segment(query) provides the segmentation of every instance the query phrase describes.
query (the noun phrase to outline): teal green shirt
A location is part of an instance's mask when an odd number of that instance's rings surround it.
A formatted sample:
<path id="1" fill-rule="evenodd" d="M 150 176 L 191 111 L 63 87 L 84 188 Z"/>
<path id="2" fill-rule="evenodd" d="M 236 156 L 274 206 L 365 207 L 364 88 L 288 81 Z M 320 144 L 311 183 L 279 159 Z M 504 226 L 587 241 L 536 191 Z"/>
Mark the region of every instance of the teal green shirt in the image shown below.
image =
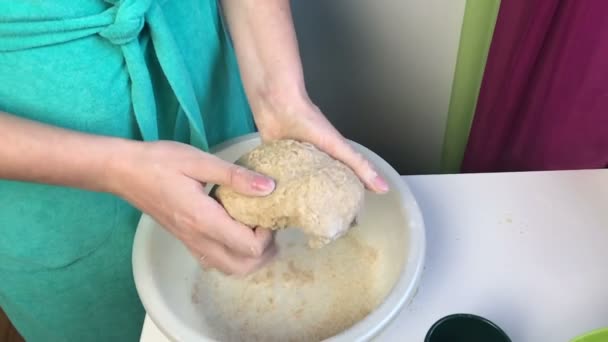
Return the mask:
<path id="1" fill-rule="evenodd" d="M 170 139 L 189 143 L 204 150 L 226 139 L 253 131 L 254 127 L 239 76 L 234 53 L 216 2 L 212 0 L 57 0 L 53 1 L 0 1 L 0 110 L 37 121 L 89 133 L 143 140 Z M 122 200 L 111 195 L 53 186 L 0 180 L 0 278 L 3 272 L 45 272 L 46 276 L 52 277 L 52 271 L 63 269 L 87 257 L 109 242 L 112 233 L 131 238 L 139 216 L 137 211 Z M 0 304 L 9 307 L 18 302 L 15 297 L 28 295 L 28 285 L 16 280 L 12 283 L 1 279 L 0 284 Z"/>

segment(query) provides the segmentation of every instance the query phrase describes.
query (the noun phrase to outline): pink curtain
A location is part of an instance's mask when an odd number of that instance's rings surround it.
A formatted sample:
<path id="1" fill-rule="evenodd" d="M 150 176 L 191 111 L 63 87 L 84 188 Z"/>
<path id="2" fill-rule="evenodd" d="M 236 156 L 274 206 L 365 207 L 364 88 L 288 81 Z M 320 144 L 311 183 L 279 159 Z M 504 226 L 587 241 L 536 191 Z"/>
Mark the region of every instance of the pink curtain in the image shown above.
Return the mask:
<path id="1" fill-rule="evenodd" d="M 478 172 L 602 168 L 608 166 L 608 0 L 503 0 L 500 8 L 462 168 L 462 172 Z"/>

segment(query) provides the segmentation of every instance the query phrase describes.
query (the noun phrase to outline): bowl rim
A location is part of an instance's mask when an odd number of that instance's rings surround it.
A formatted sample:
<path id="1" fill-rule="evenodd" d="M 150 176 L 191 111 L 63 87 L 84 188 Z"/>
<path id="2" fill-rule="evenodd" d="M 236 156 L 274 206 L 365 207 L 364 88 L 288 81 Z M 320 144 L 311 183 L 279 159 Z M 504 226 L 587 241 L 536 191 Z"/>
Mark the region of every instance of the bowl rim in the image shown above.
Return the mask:
<path id="1" fill-rule="evenodd" d="M 425 226 L 421 210 L 407 183 L 389 164 L 368 148 L 349 139 L 348 142 L 358 148 L 366 151 L 371 162 L 381 170 L 387 170 L 382 174 L 391 182 L 392 192 L 397 191 L 402 205 L 400 209 L 408 221 L 409 227 L 408 245 L 403 247 L 408 248 L 406 261 L 399 272 L 397 280 L 385 298 L 372 312 L 349 328 L 325 340 L 334 342 L 343 341 L 366 341 L 377 335 L 393 320 L 406 304 L 414 298 L 421 278 L 426 255 L 426 241 Z M 133 272 L 136 289 L 147 314 L 160 331 L 169 339 L 175 341 L 215 341 L 209 338 L 202 337 L 192 329 L 177 319 L 174 315 L 158 314 L 164 308 L 166 312 L 171 312 L 158 291 L 152 284 L 150 275 L 148 271 L 152 265 L 147 260 L 143 246 L 148 245 L 154 233 L 154 220 L 144 213 L 140 218 L 134 240 L 132 255 Z M 250 140 L 260 140 L 259 133 L 250 133 L 229 140 L 215 146 L 209 152 L 214 154 L 230 146 Z"/>

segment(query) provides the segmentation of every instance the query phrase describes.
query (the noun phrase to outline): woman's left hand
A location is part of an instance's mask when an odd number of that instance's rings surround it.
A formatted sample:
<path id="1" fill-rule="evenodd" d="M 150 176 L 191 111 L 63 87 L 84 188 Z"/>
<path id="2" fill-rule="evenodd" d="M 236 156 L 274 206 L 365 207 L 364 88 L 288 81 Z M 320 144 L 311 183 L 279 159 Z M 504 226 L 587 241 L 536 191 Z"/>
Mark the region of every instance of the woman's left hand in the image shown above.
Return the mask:
<path id="1" fill-rule="evenodd" d="M 293 24 L 289 0 L 260 1 L 250 0 L 222 0 L 222 8 L 225 13 L 235 47 L 241 78 L 260 133 L 264 140 L 271 140 L 289 138 L 310 143 L 349 166 L 369 189 L 381 193 L 388 191 L 388 184 L 374 169 L 370 162 L 352 148 L 344 138 L 331 124 L 309 98 L 306 91 L 296 36 Z"/>
<path id="2" fill-rule="evenodd" d="M 264 106 L 255 111 L 254 117 L 262 139 L 266 141 L 288 138 L 311 143 L 320 149 L 349 166 L 360 178 L 367 188 L 378 193 L 386 193 L 389 189 L 388 184 L 377 172 L 369 161 L 354 149 L 313 103 L 306 96 L 304 100 L 286 101 L 278 100 L 272 105 Z"/>

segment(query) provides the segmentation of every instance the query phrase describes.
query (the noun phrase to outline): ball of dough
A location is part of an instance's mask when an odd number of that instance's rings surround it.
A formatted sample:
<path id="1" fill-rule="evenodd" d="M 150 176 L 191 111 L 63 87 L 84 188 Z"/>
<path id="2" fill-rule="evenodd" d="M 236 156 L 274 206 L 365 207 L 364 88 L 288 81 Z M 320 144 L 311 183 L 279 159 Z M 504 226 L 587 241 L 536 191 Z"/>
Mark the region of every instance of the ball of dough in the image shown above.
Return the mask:
<path id="1" fill-rule="evenodd" d="M 251 227 L 261 227 L 274 230 L 292 227 L 301 229 L 309 238 L 309 247 L 318 248 L 344 235 L 354 223 L 357 215 L 362 207 L 365 189 L 363 184 L 350 168 L 309 144 L 287 139 L 262 144 L 239 159 L 236 163 L 250 169 L 273 178 L 277 184 L 273 193 L 264 197 L 252 197 L 239 194 L 225 186 L 220 186 L 216 189 L 215 196 L 235 220 Z"/>

